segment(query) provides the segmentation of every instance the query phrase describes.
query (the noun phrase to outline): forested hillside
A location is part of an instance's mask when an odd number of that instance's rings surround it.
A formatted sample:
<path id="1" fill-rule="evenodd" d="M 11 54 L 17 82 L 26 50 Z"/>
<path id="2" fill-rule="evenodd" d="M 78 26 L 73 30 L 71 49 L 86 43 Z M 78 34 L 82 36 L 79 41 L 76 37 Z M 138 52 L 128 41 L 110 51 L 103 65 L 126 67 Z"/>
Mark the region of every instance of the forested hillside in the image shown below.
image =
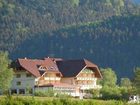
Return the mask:
<path id="1" fill-rule="evenodd" d="M 136 67 L 140 65 L 139 58 L 140 60 L 140 45 L 139 47 L 140 39 L 140 16 L 126 16 L 124 17 L 113 17 L 103 22 L 91 23 L 85 25 L 79 26 L 74 26 L 66 28 L 60 29 L 51 33 L 43 33 L 38 35 L 38 34 L 34 37 L 23 42 L 18 48 L 12 55 L 12 58 L 21 57 L 41 58 L 48 55 L 51 56 L 69 58 L 87 58 L 93 61 L 102 67 L 111 67 L 116 70 L 120 77 L 121 76 L 132 76 L 132 74 L 134 67 Z"/>
<path id="2" fill-rule="evenodd" d="M 0 0 L 0 49 L 3 50 L 7 50 L 11 52 L 19 43 L 26 39 L 35 35 L 35 34 L 39 34 L 45 32 L 50 32 L 57 29 L 64 27 L 68 25 L 74 25 L 81 24 L 89 22 L 102 21 L 108 18 L 109 17 L 118 15 L 139 14 L 140 10 L 140 8 L 132 3 L 131 0 L 117 0 L 119 1 L 113 0 L 63 0 Z"/>
<path id="3" fill-rule="evenodd" d="M 0 50 L 8 51 L 10 54 L 10 58 L 15 59 L 19 57 L 41 58 L 45 56 L 50 56 L 68 58 L 87 58 L 92 61 L 93 61 L 101 67 L 111 67 L 117 71 L 119 77 L 126 76 L 132 76 L 133 68 L 140 65 L 139 61 L 140 53 L 139 40 L 140 42 L 140 6 L 135 4 L 134 4 L 133 0 L 0 0 Z"/>

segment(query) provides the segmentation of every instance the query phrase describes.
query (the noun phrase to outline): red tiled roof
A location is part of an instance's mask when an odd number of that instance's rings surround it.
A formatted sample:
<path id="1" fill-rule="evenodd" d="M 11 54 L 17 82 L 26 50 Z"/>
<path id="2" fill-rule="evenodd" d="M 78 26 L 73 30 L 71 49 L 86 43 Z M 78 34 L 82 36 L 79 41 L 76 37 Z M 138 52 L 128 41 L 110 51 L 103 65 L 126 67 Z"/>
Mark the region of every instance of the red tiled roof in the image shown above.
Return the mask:
<path id="1" fill-rule="evenodd" d="M 40 77 L 42 75 L 39 71 L 38 65 L 39 66 L 43 66 L 47 68 L 47 70 L 46 71 L 59 72 L 57 65 L 56 66 L 55 62 L 54 62 L 49 58 L 47 58 L 43 60 L 38 60 L 34 59 L 36 60 L 28 59 L 18 59 L 20 66 L 24 68 L 26 70 L 32 74 L 36 77 Z"/>
<path id="2" fill-rule="evenodd" d="M 18 60 L 20 65 L 26 70 L 32 74 L 36 77 L 39 77 L 40 75 L 39 71 L 36 69 L 38 69 L 36 65 L 35 67 L 35 64 L 33 60 L 19 59 Z"/>
<path id="3" fill-rule="evenodd" d="M 65 60 L 58 58 L 45 58 L 44 60 L 30 59 L 18 59 L 18 61 L 19 65 L 27 71 L 34 75 L 36 77 L 40 77 L 45 71 L 43 72 L 39 71 L 39 67 L 42 66 L 46 68 L 49 73 L 49 71 L 52 72 L 57 72 L 61 73 L 64 77 L 76 77 L 79 73 L 84 67 L 89 68 L 90 68 L 95 72 L 95 76 L 99 78 L 101 78 L 102 77 L 97 65 L 96 65 L 89 61 L 85 59 L 77 60 Z"/>

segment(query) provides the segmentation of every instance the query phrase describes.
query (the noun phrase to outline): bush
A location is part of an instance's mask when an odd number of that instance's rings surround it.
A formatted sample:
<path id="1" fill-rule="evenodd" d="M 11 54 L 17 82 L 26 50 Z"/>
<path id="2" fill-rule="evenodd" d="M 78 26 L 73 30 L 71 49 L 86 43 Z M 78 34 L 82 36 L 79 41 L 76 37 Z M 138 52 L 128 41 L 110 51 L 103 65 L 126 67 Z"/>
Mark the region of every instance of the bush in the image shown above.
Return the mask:
<path id="1" fill-rule="evenodd" d="M 46 91 L 37 91 L 33 94 L 36 96 L 47 97 L 53 97 L 54 95 L 54 91 L 52 90 L 48 90 Z"/>
<path id="2" fill-rule="evenodd" d="M 89 98 L 95 98 L 93 99 L 101 97 L 100 96 L 100 89 L 89 89 L 91 90 L 87 90 L 86 93 L 88 93 L 92 95 L 93 96 Z"/>
<path id="3" fill-rule="evenodd" d="M 104 87 L 101 89 L 102 99 L 113 99 L 117 100 L 121 99 L 121 97 L 122 95 L 120 90 L 119 87 L 113 87 L 115 88 L 110 87 L 106 87 L 108 86 Z"/>
<path id="4" fill-rule="evenodd" d="M 56 97 L 61 98 L 68 98 L 73 97 L 67 94 L 58 93 L 57 92 Z"/>
<path id="5" fill-rule="evenodd" d="M 121 87 L 120 89 L 123 101 L 124 100 L 128 100 L 130 95 L 129 89 L 124 87 Z"/>

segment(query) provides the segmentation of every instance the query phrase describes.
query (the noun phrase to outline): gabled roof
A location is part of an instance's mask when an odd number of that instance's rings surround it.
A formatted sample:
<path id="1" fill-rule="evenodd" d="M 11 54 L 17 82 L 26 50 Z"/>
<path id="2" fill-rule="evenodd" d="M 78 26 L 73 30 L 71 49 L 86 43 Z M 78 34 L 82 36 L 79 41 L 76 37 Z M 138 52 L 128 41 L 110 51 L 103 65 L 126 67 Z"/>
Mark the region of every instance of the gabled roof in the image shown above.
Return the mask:
<path id="1" fill-rule="evenodd" d="M 56 62 L 60 72 L 61 72 L 64 77 L 76 77 L 76 76 L 85 66 L 85 64 L 83 60 L 64 60 L 62 61 L 58 61 Z"/>
<path id="2" fill-rule="evenodd" d="M 43 71 L 41 71 L 39 70 L 39 66 L 43 66 L 47 68 L 46 71 L 44 71 L 44 72 L 49 71 L 54 72 L 59 72 L 58 68 L 55 62 L 53 62 L 50 58 L 46 58 L 43 60 L 29 59 L 18 59 L 18 61 L 17 61 L 21 67 L 25 69 L 25 70 L 29 72 L 36 77 L 40 77 L 43 73 Z"/>
<path id="3" fill-rule="evenodd" d="M 96 65 L 89 61 L 85 59 L 77 60 L 65 60 L 58 58 L 46 58 L 42 60 L 34 59 L 29 59 L 25 58 L 27 59 L 18 59 L 16 63 L 15 62 L 16 66 L 16 67 L 20 67 L 24 69 L 29 72 L 36 77 L 40 77 L 41 76 L 46 72 L 58 72 L 64 76 L 62 77 L 75 77 L 85 68 L 89 68 L 95 72 L 95 76 L 99 78 L 101 78 L 102 77 L 97 65 Z M 45 70 L 39 70 L 39 68 L 42 68 L 40 67 L 45 67 Z"/>
<path id="4" fill-rule="evenodd" d="M 87 68 L 91 68 L 91 71 L 92 69 L 95 73 L 95 76 L 99 78 L 102 78 L 102 76 L 98 67 L 98 66 L 89 61 L 85 59 L 84 60 Z"/>
<path id="5" fill-rule="evenodd" d="M 37 77 L 41 76 L 36 65 L 35 64 L 36 61 L 31 60 L 27 59 L 29 60 L 25 59 L 18 59 L 18 61 L 21 67 L 23 68 L 32 74 L 36 77 Z"/>
<path id="6" fill-rule="evenodd" d="M 82 60 L 66 60 L 58 61 L 56 62 L 60 72 L 61 72 L 64 77 L 76 77 L 80 72 L 82 70 L 86 67 L 87 68 L 92 68 L 92 69 L 95 73 L 95 75 L 99 78 L 101 78 L 102 77 L 100 72 L 97 66 L 98 65 L 96 65 L 85 59 L 80 59 Z"/>

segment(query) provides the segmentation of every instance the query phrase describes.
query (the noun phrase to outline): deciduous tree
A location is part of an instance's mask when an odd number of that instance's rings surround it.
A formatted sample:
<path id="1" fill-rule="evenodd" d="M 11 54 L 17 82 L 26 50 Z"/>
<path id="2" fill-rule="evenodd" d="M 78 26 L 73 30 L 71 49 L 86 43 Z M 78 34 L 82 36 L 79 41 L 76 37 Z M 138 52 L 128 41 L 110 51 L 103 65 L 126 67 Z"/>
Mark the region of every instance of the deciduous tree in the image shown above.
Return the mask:
<path id="1" fill-rule="evenodd" d="M 8 53 L 6 52 L 1 52 L 0 50 L 0 90 L 3 91 L 7 90 L 10 86 L 11 81 L 13 77 L 13 72 L 11 68 L 9 67 L 10 61 L 8 57 Z"/>
<path id="2" fill-rule="evenodd" d="M 115 87 L 116 86 L 117 78 L 117 77 L 114 71 L 110 68 L 105 68 L 107 69 L 101 69 L 101 70 L 103 77 L 103 78 L 101 82 L 102 86 Z"/>
<path id="3" fill-rule="evenodd" d="M 131 88 L 132 86 L 131 87 L 132 84 L 129 78 L 121 78 L 121 82 L 120 86 L 122 87 Z"/>

